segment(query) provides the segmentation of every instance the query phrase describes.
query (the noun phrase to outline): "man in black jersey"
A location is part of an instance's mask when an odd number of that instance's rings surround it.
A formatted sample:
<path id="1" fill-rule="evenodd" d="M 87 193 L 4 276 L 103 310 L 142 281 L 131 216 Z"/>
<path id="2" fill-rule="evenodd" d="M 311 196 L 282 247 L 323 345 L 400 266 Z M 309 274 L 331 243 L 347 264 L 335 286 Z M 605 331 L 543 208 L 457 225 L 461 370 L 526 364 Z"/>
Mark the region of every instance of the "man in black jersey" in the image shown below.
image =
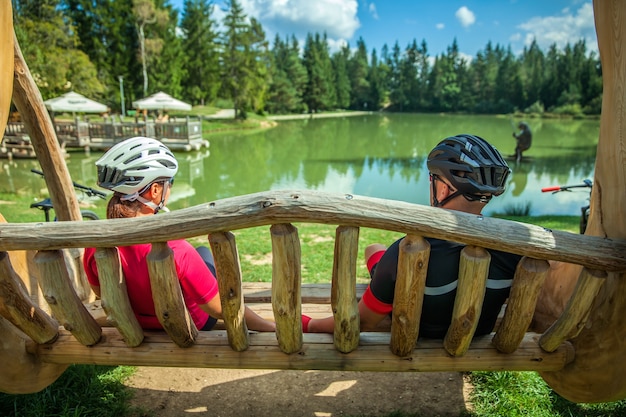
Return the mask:
<path id="1" fill-rule="evenodd" d="M 475 214 L 479 214 L 492 197 L 503 193 L 510 169 L 498 151 L 482 138 L 472 135 L 462 134 L 444 139 L 429 154 L 427 164 L 430 174 L 431 186 L 430 201 L 432 206 Z M 458 277 L 460 253 L 464 244 L 428 238 L 431 248 L 419 332 L 420 336 L 432 338 L 443 338 L 451 322 Z M 371 282 L 359 303 L 361 331 L 373 330 L 392 310 L 400 239 L 388 248 L 380 244 L 369 245 L 364 252 L 371 278 Z M 475 335 L 489 334 L 493 329 L 502 306 L 508 297 L 516 266 L 521 256 L 489 249 L 491 256 L 486 291 L 481 314 Z M 303 316 L 304 331 L 334 333 L 334 318 L 313 319 Z"/>

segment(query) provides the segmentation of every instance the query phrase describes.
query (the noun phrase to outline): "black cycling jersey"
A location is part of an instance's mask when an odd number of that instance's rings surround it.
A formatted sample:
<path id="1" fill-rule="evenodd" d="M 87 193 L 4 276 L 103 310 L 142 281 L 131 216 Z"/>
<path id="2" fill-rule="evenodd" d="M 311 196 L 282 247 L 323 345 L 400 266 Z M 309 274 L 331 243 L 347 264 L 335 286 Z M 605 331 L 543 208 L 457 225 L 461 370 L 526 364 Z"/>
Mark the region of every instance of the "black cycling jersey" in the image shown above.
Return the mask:
<path id="1" fill-rule="evenodd" d="M 443 338 L 451 322 L 458 279 L 460 253 L 465 245 L 437 239 L 428 238 L 431 247 L 422 312 L 420 322 L 420 336 L 431 338 Z M 482 335 L 490 333 L 494 327 L 499 313 L 509 294 L 516 267 L 522 256 L 493 250 L 488 250 L 491 256 L 487 286 L 481 314 L 475 335 Z M 390 246 L 371 272 L 372 279 L 370 285 L 371 291 L 375 298 L 386 304 L 393 303 L 400 239 Z"/>

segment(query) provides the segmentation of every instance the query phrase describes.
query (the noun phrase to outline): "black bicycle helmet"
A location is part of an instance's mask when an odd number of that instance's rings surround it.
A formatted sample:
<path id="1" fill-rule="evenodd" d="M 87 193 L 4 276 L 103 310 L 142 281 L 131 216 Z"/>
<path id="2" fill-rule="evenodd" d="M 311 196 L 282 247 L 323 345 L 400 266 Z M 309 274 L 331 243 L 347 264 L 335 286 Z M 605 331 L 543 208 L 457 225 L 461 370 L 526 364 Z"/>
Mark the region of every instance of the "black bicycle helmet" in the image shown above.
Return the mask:
<path id="1" fill-rule="evenodd" d="M 485 202 L 489 201 L 493 195 L 498 196 L 504 192 L 507 178 L 511 171 L 501 154 L 483 138 L 474 135 L 464 134 L 449 137 L 440 142 L 429 154 L 427 164 L 429 171 L 434 175 L 447 179 L 457 191 L 453 196 L 460 195 L 471 201 L 479 200 Z"/>

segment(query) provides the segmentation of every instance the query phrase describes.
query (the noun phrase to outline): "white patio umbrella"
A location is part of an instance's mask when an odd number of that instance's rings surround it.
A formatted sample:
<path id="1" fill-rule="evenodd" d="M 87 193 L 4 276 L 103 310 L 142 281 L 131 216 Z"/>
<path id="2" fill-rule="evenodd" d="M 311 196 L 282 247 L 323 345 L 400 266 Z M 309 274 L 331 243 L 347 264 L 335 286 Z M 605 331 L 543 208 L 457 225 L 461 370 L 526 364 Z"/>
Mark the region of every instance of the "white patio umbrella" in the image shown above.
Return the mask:
<path id="1" fill-rule="evenodd" d="M 49 111 L 60 112 L 85 113 L 103 113 L 108 111 L 108 107 L 106 105 L 87 98 L 80 94 L 73 92 L 69 92 L 58 97 L 44 101 L 44 103 Z"/>
<path id="2" fill-rule="evenodd" d="M 167 94 L 161 91 L 145 98 L 132 102 L 133 106 L 138 110 L 173 110 L 190 111 L 193 107 L 189 104 L 174 98 Z"/>

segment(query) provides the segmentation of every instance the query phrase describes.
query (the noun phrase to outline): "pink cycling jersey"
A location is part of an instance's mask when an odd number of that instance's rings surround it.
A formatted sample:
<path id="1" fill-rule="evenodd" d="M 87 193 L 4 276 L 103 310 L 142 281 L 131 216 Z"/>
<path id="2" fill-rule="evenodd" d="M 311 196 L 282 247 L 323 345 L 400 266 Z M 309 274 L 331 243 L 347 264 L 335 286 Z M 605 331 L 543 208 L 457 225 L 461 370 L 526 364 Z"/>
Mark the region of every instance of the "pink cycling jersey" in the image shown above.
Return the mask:
<path id="1" fill-rule="evenodd" d="M 215 278 L 202 258 L 192 245 L 183 239 L 167 242 L 174 254 L 174 260 L 184 299 L 191 316 L 198 329 L 202 329 L 210 316 L 198 306 L 200 304 L 206 304 L 218 294 L 218 286 Z M 152 295 L 148 269 L 146 258 L 151 249 L 151 244 L 141 244 L 132 246 L 118 247 L 119 255 L 131 305 L 142 328 L 147 329 L 163 329 L 156 316 Z M 100 286 L 97 268 L 94 256 L 95 248 L 85 249 L 84 264 L 88 279 L 91 285 Z"/>

